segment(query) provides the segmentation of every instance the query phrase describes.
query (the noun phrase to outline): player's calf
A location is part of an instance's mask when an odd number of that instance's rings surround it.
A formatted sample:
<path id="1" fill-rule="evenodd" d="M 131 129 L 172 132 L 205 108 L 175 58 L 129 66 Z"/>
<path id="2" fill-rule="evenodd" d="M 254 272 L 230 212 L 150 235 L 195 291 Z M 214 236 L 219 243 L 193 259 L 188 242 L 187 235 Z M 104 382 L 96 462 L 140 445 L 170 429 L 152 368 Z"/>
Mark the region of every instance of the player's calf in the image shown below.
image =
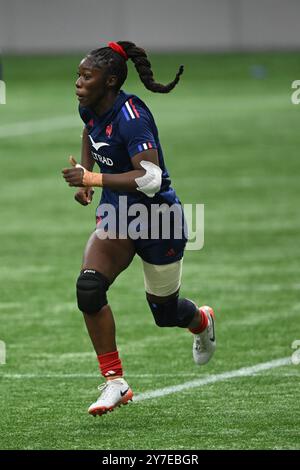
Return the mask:
<path id="1" fill-rule="evenodd" d="M 180 299 L 178 295 L 174 296 L 170 296 L 165 302 L 158 302 L 160 303 L 153 302 L 153 296 L 147 296 L 148 303 L 152 312 L 155 322 L 159 327 L 176 327 L 187 328 L 191 323 L 197 313 L 197 308 L 195 304 L 191 301 L 185 298 L 181 298 Z"/>

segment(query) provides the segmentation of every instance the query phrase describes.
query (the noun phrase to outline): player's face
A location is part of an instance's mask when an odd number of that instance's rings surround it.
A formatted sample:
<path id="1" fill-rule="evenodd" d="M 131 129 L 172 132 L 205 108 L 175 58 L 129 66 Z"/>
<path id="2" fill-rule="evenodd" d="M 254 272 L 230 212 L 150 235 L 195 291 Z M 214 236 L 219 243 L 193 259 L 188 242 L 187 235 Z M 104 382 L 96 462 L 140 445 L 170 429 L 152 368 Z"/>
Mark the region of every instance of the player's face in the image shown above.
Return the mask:
<path id="1" fill-rule="evenodd" d="M 78 74 L 78 78 L 76 82 L 76 94 L 81 105 L 84 106 L 92 106 L 97 104 L 104 97 L 108 90 L 108 86 L 107 79 L 104 68 L 93 68 L 91 62 L 86 58 L 81 61 L 79 67 Z"/>

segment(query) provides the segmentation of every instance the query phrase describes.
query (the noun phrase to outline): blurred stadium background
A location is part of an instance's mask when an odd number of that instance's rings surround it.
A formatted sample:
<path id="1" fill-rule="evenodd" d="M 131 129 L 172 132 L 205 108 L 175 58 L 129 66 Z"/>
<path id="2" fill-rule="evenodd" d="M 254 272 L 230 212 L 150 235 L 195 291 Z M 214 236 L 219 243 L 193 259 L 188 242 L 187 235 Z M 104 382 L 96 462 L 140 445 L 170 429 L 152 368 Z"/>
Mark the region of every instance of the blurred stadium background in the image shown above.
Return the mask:
<path id="1" fill-rule="evenodd" d="M 292 82 L 300 78 L 299 0 L 186 0 L 182 3 L 169 0 L 83 1 L 0 0 L 0 47 L 2 51 L 3 78 L 7 87 L 6 105 L 0 105 L 1 216 L 0 241 L 0 337 L 7 345 L 6 364 L 0 365 L 1 415 L 0 449 L 300 449 L 299 414 L 299 365 L 288 364 L 293 340 L 300 339 L 299 266 L 299 126 L 300 106 L 291 104 Z M 78 117 L 74 88 L 78 63 L 85 52 L 111 40 L 131 40 L 148 50 L 156 79 L 165 83 L 172 79 L 179 64 L 186 65 L 180 85 L 168 96 L 158 96 L 145 90 L 131 64 L 125 90 L 138 94 L 148 103 L 156 118 L 168 168 L 183 203 L 205 203 L 205 246 L 201 252 L 186 252 L 182 293 L 200 303 L 213 305 L 217 313 L 218 351 L 210 364 L 200 369 L 192 363 L 190 334 L 178 329 L 158 330 L 145 301 L 140 262 L 138 257 L 111 289 L 109 298 L 116 317 L 118 341 L 127 377 L 136 394 L 200 379 L 216 378 L 216 382 L 136 403 L 94 421 L 85 411 L 97 394 L 98 377 L 96 360 L 74 297 L 74 284 L 80 265 L 83 247 L 94 225 L 94 212 L 99 194 L 95 196 L 92 207 L 83 208 L 73 201 L 73 191 L 64 184 L 60 174 L 70 153 L 79 157 L 82 125 Z M 224 380 L 223 373 L 268 362 L 265 372 L 252 369 L 244 376 Z"/>

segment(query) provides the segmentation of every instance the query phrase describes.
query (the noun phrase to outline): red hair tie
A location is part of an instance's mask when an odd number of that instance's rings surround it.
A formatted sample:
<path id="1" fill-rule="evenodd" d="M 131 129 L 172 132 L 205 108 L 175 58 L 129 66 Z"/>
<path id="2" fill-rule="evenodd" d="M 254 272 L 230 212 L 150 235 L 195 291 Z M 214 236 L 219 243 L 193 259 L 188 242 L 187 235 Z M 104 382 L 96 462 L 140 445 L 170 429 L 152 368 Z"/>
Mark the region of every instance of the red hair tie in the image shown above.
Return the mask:
<path id="1" fill-rule="evenodd" d="M 122 46 L 115 42 L 109 42 L 108 44 L 108 48 L 109 47 L 122 56 L 126 61 L 128 60 L 128 56 Z"/>

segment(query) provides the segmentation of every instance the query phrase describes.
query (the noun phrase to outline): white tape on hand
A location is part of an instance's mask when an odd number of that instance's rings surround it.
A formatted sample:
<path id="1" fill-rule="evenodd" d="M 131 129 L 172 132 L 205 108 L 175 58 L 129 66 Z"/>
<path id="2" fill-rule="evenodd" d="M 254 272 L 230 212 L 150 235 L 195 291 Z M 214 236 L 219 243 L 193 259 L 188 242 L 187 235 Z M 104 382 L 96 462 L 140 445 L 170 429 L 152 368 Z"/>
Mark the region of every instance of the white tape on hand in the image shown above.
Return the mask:
<path id="1" fill-rule="evenodd" d="M 78 162 L 75 166 L 75 168 L 79 168 L 83 169 L 84 172 L 88 171 L 80 164 Z"/>

